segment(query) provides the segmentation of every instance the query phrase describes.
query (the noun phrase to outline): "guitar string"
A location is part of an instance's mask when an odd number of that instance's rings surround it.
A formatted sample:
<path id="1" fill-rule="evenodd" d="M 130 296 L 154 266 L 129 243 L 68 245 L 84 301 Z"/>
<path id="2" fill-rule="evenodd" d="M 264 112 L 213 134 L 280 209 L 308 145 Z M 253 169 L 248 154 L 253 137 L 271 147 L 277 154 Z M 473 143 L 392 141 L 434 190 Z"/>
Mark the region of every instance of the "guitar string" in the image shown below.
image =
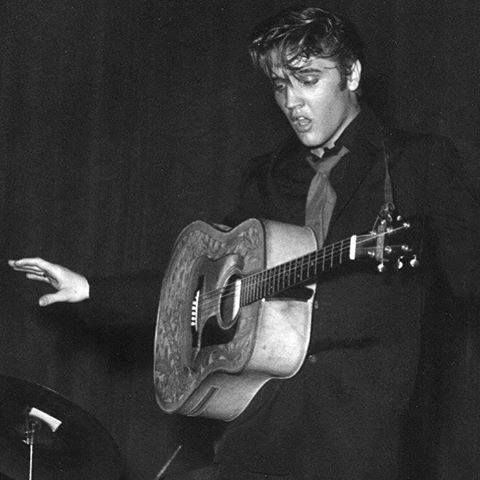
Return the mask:
<path id="1" fill-rule="evenodd" d="M 295 275 L 299 270 L 303 271 L 304 267 L 319 260 L 324 260 L 333 261 L 342 256 L 345 252 L 350 250 L 350 239 L 348 238 L 325 247 L 320 250 L 314 251 L 301 257 L 302 261 L 288 272 L 288 276 Z M 225 298 L 235 295 L 235 292 L 224 295 L 222 295 L 226 290 L 233 287 L 236 283 L 232 282 L 223 286 L 200 295 L 200 306 L 206 308 L 216 304 L 219 297 L 222 296 Z M 268 272 L 273 273 L 262 280 L 273 281 L 285 276 L 285 272 L 281 272 L 279 267 L 283 265 L 292 264 L 295 260 L 264 270 L 250 274 L 242 278 L 241 282 L 246 284 L 248 280 L 257 281 L 263 275 Z M 390 235 L 406 227 L 402 226 L 387 232 L 383 232 L 357 241 L 357 248 L 361 248 L 362 245 L 374 239 L 377 239 L 382 236 Z M 344 246 L 347 241 L 348 246 Z M 330 248 L 331 251 L 327 253 Z M 277 269 L 278 273 L 274 271 Z M 211 301 L 213 303 L 206 303 Z"/>

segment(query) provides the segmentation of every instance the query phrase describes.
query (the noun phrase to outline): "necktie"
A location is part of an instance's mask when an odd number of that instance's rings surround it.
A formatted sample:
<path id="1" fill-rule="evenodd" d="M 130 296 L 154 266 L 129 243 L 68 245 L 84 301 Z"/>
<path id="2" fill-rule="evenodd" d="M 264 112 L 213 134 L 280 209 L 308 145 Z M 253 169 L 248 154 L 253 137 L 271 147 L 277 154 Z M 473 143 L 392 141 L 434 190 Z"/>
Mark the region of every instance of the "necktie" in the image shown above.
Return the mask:
<path id="1" fill-rule="evenodd" d="M 311 182 L 307 196 L 305 219 L 305 224 L 313 229 L 316 235 L 319 249 L 321 248 L 327 234 L 330 221 L 336 201 L 336 195 L 329 181 L 329 175 L 331 171 L 340 160 L 349 150 L 343 145 L 340 150 L 332 154 L 325 153 L 323 157 L 316 162 L 311 162 L 312 166 L 317 171 Z"/>

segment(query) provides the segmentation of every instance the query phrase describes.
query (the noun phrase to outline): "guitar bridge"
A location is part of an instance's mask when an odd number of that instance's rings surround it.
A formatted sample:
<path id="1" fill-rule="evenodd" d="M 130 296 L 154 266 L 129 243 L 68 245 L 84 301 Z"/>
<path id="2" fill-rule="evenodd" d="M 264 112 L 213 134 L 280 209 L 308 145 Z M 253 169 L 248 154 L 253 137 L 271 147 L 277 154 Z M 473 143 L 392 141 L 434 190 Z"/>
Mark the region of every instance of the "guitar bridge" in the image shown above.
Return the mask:
<path id="1" fill-rule="evenodd" d="M 190 330 L 191 330 L 192 346 L 194 350 L 198 350 L 200 348 L 199 341 L 199 306 L 201 289 L 203 284 L 203 277 L 199 277 L 199 283 L 195 292 L 191 305 Z"/>

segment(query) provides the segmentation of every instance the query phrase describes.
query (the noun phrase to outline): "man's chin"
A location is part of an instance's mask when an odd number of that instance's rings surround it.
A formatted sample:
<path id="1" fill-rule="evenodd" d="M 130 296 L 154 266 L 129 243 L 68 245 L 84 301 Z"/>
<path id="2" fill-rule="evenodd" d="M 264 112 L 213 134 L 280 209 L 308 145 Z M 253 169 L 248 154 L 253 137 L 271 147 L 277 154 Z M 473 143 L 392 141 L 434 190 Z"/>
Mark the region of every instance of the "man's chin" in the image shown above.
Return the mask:
<path id="1" fill-rule="evenodd" d="M 306 147 L 310 149 L 320 148 L 322 144 L 320 143 L 319 142 L 317 138 L 312 138 L 312 136 L 307 135 L 296 132 L 298 138 L 302 144 Z"/>

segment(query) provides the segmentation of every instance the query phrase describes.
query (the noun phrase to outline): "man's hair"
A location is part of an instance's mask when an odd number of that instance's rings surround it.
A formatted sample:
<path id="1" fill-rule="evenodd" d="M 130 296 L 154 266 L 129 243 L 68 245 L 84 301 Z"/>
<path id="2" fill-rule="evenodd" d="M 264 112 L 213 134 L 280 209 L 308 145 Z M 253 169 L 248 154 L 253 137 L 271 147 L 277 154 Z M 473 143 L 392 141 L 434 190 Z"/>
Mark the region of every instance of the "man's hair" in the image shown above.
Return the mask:
<path id="1" fill-rule="evenodd" d="M 346 85 L 346 79 L 350 75 L 353 63 L 357 60 L 363 61 L 363 44 L 353 24 L 345 18 L 316 7 L 297 7 L 285 10 L 259 24 L 252 33 L 249 51 L 254 65 L 263 70 L 266 75 L 270 77 L 274 68 L 293 70 L 295 61 L 317 57 L 332 59 L 338 63 L 343 85 Z"/>

